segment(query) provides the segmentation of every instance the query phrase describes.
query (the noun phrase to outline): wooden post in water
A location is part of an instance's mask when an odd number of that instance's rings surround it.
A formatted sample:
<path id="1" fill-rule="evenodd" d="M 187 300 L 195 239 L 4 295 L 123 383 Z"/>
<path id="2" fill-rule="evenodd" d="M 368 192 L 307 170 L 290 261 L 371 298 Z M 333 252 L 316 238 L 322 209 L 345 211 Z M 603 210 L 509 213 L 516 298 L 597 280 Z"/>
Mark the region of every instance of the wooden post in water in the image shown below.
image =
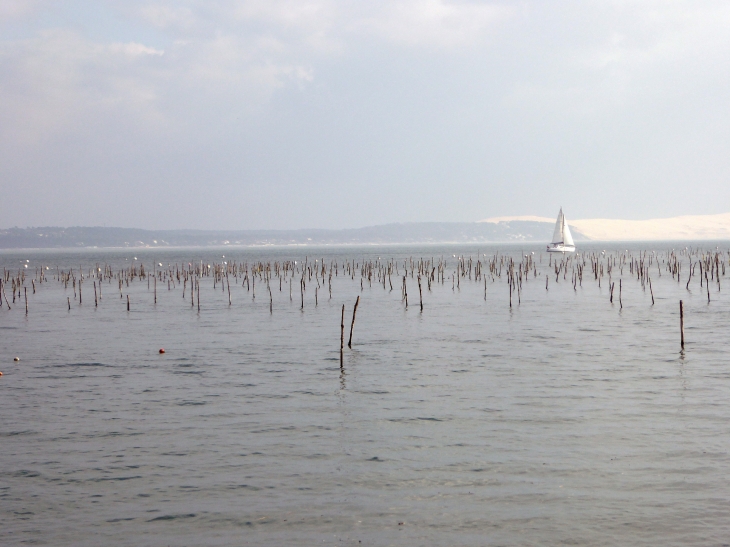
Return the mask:
<path id="1" fill-rule="evenodd" d="M 128 294 L 127 297 L 127 311 L 130 311 L 130 299 Z"/>
<path id="2" fill-rule="evenodd" d="M 27 291 L 27 287 L 24 287 L 25 305 L 25 312 L 27 316 L 28 314 L 28 306 Z"/>
<path id="3" fill-rule="evenodd" d="M 157 278 L 155 276 L 154 281 L 154 301 L 155 305 L 157 303 L 156 286 L 157 283 L 156 282 Z"/>
<path id="4" fill-rule="evenodd" d="M 358 296 L 353 310 L 353 316 L 351 326 L 350 335 L 348 343 L 348 347 L 351 349 L 352 345 L 351 347 L 353 333 L 355 321 L 357 308 L 360 300 L 360 296 Z"/>
<path id="5" fill-rule="evenodd" d="M 682 352 L 684 349 L 684 344 L 685 346 L 684 337 L 684 321 L 683 306 L 683 302 L 681 299 L 679 303 L 680 315 L 680 328 L 681 346 Z"/>
<path id="6" fill-rule="evenodd" d="M 10 307 L 10 303 L 8 300 L 8 296 L 5 292 L 5 283 L 2 284 L 3 292 L 3 296 L 5 299 L 5 304 L 8 308 L 8 312 L 11 308 Z M 13 302 L 15 302 L 15 294 L 13 291 Z"/>
<path id="7" fill-rule="evenodd" d="M 70 301 L 70 297 L 67 297 L 68 309 L 69 312 L 71 310 Z"/>
<path id="8" fill-rule="evenodd" d="M 421 278 L 419 274 L 418 279 L 419 296 L 420 306 L 420 310 L 422 313 L 423 309 L 422 295 Z"/>
<path id="9" fill-rule="evenodd" d="M 95 303 L 95 307 L 99 306 L 98 305 L 97 292 L 96 283 L 94 280 L 94 285 Z"/>
<path id="10" fill-rule="evenodd" d="M 653 306 L 655 302 L 654 299 L 652 287 L 651 280 L 650 278 L 648 279 L 650 290 L 650 292 L 652 300 L 652 306 Z"/>
<path id="11" fill-rule="evenodd" d="M 345 306 L 343 303 L 342 307 L 341 320 L 341 334 L 340 357 L 340 361 L 341 369 L 343 366 L 343 360 L 344 338 L 344 322 L 345 310 Z"/>
<path id="12" fill-rule="evenodd" d="M 622 309 L 622 281 L 620 278 L 619 293 L 619 297 L 620 309 Z"/>

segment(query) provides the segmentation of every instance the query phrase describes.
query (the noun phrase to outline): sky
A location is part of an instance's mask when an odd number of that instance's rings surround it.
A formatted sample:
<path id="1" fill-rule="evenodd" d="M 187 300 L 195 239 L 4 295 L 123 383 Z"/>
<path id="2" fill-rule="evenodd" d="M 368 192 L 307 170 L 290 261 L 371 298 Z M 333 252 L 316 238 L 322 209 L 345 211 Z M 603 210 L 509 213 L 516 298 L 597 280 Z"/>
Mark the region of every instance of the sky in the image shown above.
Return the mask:
<path id="1" fill-rule="evenodd" d="M 158 229 L 255 229 L 350 228 L 394 222 L 471 221 L 510 214 L 555 217 L 561 205 L 569 218 L 649 218 L 730 212 L 730 1 L 635 1 L 325 0 L 93 0 L 0 0 L 0 226 L 113 226 Z"/>

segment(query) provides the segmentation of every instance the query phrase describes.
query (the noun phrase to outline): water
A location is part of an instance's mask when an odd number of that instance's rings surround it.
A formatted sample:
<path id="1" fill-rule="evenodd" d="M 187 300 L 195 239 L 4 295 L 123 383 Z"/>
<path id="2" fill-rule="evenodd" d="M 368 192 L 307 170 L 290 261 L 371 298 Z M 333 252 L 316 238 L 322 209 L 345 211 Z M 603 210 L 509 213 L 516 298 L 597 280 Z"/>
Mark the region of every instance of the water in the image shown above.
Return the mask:
<path id="1" fill-rule="evenodd" d="M 479 247 L 462 246 L 219 250 L 23 252 L 0 254 L 1 266 L 16 271 L 27 260 L 29 276 L 39 264 L 48 265 L 48 282 L 31 291 L 27 318 L 22 300 L 0 312 L 0 406 L 0 544 L 5 545 L 551 545 L 721 545 L 730 543 L 730 383 L 727 328 L 730 312 L 725 286 L 711 285 L 711 304 L 695 279 L 686 291 L 686 262 L 680 284 L 665 270 L 650 269 L 656 305 L 625 266 L 622 278 L 622 308 L 609 302 L 607 277 L 599 288 L 587 265 L 581 288 L 552 275 L 546 292 L 545 277 L 551 270 L 545 253 L 510 310 L 506 271 L 487 286 L 464 277 L 453 291 L 450 279 L 424 290 L 424 312 L 419 311 L 417 281 L 408 277 L 409 308 L 401 302 L 400 279 L 393 275 L 394 290 L 341 275 L 333 280 L 332 301 L 323 286 L 314 303 L 314 277 L 307 287 L 303 312 L 296 279 L 290 302 L 287 283 L 272 282 L 273 314 L 264 285 L 257 280 L 255 301 L 238 278 L 229 308 L 227 293 L 203 279 L 200 313 L 180 291 L 158 281 L 157 305 L 144 280 L 134 280 L 120 298 L 116 281 L 104 284 L 101 304 L 95 309 L 91 281 L 84 282 L 82 306 L 52 278 L 53 270 L 108 264 L 117 270 L 133 261 L 171 263 L 274 260 L 382 260 L 417 258 L 448 258 L 447 277 L 457 268 L 453 255 L 502 254 L 516 258 L 542 247 Z M 339 361 L 340 312 L 344 302 L 348 329 L 355 297 L 361 296 L 351 351 L 345 348 L 343 369 Z M 686 353 L 679 352 L 678 299 L 685 302 Z M 651 249 L 665 254 L 671 243 Z M 623 246 L 637 256 L 640 248 Z"/>

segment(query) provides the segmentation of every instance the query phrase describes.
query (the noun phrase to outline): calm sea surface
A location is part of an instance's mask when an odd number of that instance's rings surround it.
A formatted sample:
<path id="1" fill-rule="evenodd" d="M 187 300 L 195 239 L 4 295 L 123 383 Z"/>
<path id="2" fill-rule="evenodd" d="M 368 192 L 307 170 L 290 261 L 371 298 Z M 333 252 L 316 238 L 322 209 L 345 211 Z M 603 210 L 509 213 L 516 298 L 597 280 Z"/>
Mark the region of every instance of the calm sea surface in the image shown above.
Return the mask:
<path id="1" fill-rule="evenodd" d="M 610 304 L 608 275 L 597 284 L 587 260 L 582 282 L 574 289 L 571 269 L 557 280 L 543 245 L 313 248 L 7 252 L 0 254 L 0 268 L 26 271 L 29 313 L 21 297 L 0 313 L 0 544 L 69 546 L 366 545 L 730 545 L 730 275 L 710 283 L 710 304 L 697 272 L 686 290 L 689 258 L 683 254 L 680 283 L 664 267 L 668 251 L 684 249 L 687 243 L 582 245 L 582 253 L 630 254 L 638 260 L 640 250 L 655 258 L 649 269 L 655 301 L 627 265 L 613 270 L 614 302 Z M 82 285 L 83 304 L 54 277 L 57 269 L 128 268 L 134 261 L 145 266 L 231 262 L 338 261 L 330 298 L 326 281 L 308 281 L 302 310 L 298 279 L 272 280 L 272 312 L 266 284 L 257 278 L 255 293 L 231 276 L 231 298 L 211 276 L 201 281 L 199 312 L 181 288 L 157 281 L 157 305 L 146 280 L 136 279 L 120 290 L 116 280 L 104 282 L 101 302 L 95 308 L 92 279 Z M 492 260 L 496 254 L 516 260 L 533 252 L 536 265 L 509 306 L 507 274 L 482 282 L 464 277 L 451 289 L 458 256 Z M 417 278 L 407 275 L 408 309 L 401 298 L 403 266 L 412 258 L 447 262 L 445 283 L 423 284 L 423 313 L 419 310 Z M 385 289 L 376 277 L 361 283 L 359 266 L 378 259 L 398 261 L 399 273 Z M 345 347 L 343 368 L 339 356 L 341 305 L 346 304 L 347 338 L 356 296 L 360 299 L 351 350 Z M 685 301 L 686 350 L 680 354 L 679 299 Z M 40 266 L 49 269 L 33 295 L 31 281 Z M 355 277 L 342 275 L 345 260 L 357 263 Z M 720 243 L 721 259 L 728 266 L 727 243 Z M 693 246 L 716 253 L 716 243 Z"/>

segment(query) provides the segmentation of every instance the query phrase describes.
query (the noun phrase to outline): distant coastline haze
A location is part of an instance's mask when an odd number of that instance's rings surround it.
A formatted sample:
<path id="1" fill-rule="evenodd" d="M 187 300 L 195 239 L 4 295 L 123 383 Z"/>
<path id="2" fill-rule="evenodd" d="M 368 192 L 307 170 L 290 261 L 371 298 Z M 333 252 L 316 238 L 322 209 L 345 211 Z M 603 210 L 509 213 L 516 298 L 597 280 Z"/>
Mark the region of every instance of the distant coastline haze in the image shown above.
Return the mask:
<path id="1" fill-rule="evenodd" d="M 245 230 L 156 230 L 115 227 L 37 227 L 0 229 L 0 249 L 41 248 L 142 248 L 230 246 L 272 246 L 361 245 L 499 243 L 546 243 L 550 239 L 555 220 L 531 215 L 522 216 L 489 218 L 478 222 L 431 222 L 395 223 L 349 229 Z M 638 221 L 614 219 L 567 219 L 576 242 L 591 241 L 705 241 L 730 240 L 730 213 L 716 215 L 700 215 Z"/>

